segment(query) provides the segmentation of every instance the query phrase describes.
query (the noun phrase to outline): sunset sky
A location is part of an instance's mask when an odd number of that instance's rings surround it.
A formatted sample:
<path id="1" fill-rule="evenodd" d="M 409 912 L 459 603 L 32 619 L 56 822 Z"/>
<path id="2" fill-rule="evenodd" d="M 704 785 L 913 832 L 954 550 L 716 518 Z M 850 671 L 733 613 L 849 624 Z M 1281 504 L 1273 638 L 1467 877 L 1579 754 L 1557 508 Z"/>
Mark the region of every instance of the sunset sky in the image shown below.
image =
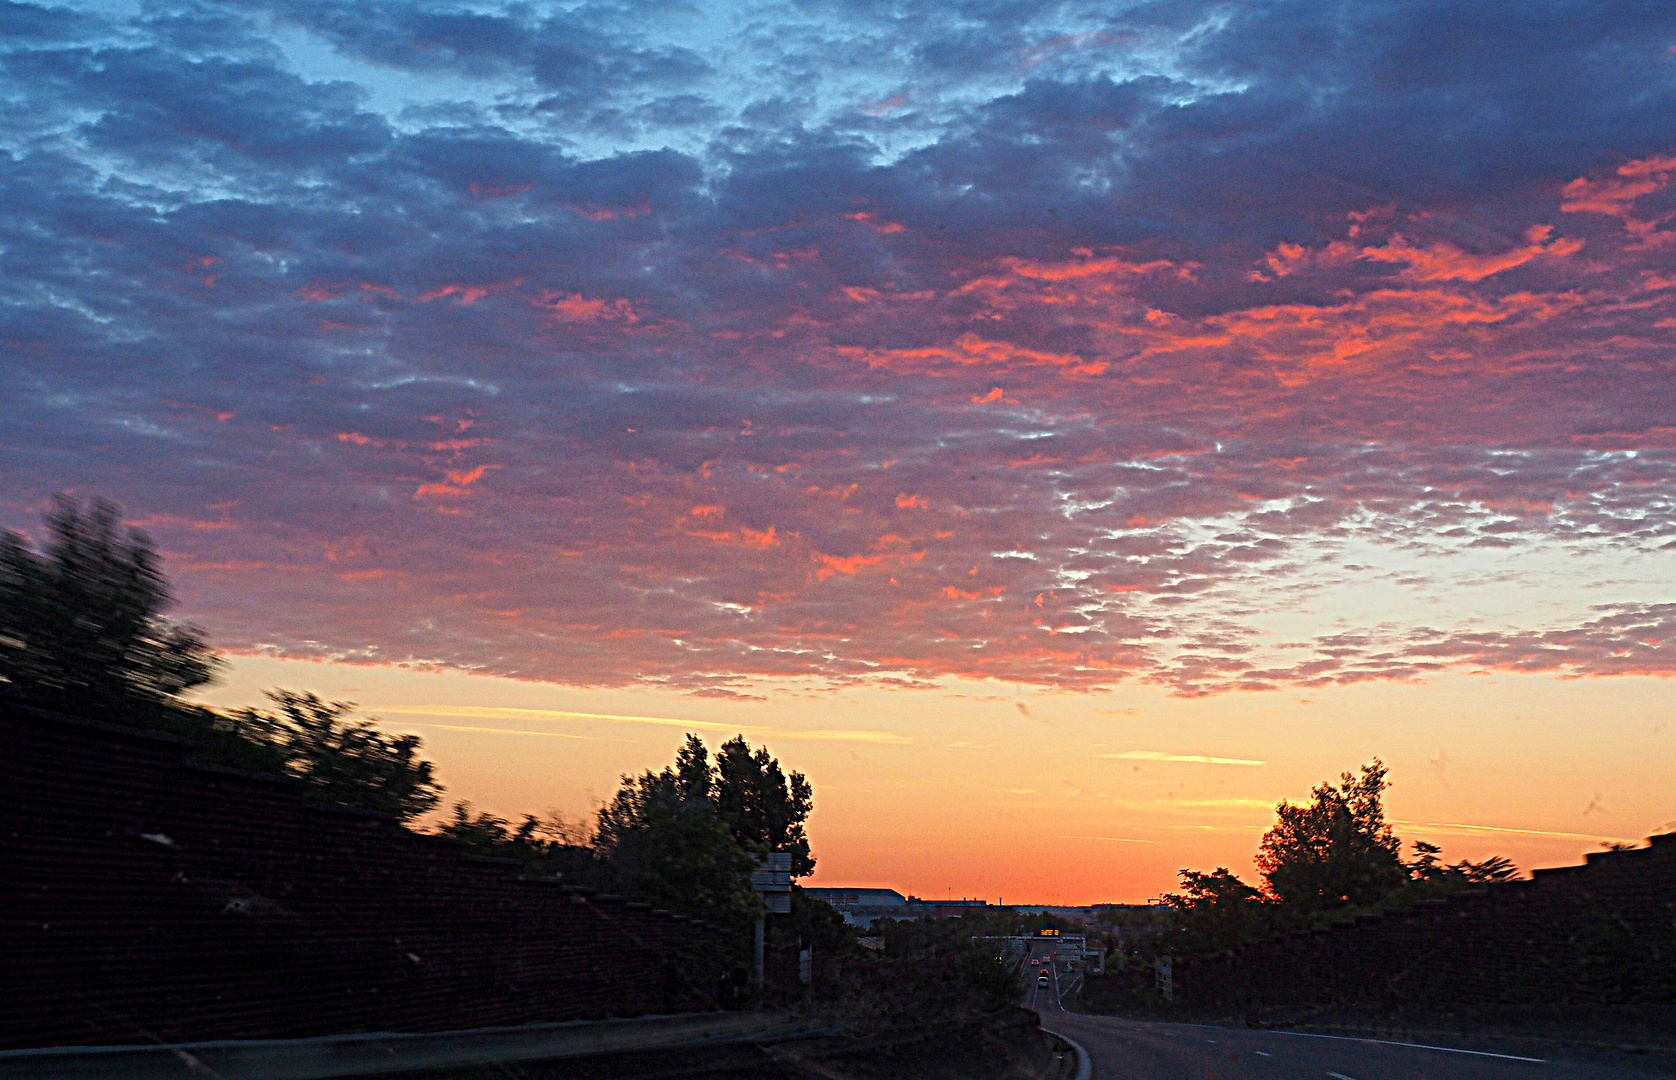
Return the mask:
<path id="1" fill-rule="evenodd" d="M 54 492 L 114 498 L 162 549 L 181 607 L 233 664 L 208 701 L 246 705 L 272 685 L 320 691 L 424 737 L 451 795 L 501 813 L 588 814 L 623 774 L 667 763 L 689 729 L 715 743 L 741 731 L 815 783 L 815 883 L 1037 902 L 1141 901 L 1170 888 L 1182 866 L 1245 873 L 1274 803 L 1378 755 L 1392 767 L 1391 817 L 1453 858 L 1508 854 L 1528 870 L 1676 826 L 1676 4 L 1662 3 L 854 3 L 415 4 L 382 0 L 8 5 L 0 13 L 0 524 L 35 536 Z"/>

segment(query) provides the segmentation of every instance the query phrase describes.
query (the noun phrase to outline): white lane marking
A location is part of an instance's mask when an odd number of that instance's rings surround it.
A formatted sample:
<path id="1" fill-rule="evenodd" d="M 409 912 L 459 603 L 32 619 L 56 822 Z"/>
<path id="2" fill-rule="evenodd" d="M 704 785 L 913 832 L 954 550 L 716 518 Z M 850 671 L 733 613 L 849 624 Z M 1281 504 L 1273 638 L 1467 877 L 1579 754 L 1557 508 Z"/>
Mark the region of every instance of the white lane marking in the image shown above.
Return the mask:
<path id="1" fill-rule="evenodd" d="M 1416 1043 L 1300 1032 L 1282 1031 L 1271 1031 L 1270 1034 L 1358 1042 L 1401 1047 L 1414 1048 L 1507 1060 L 1535 1063 L 1545 1063 L 1546 1059 L 1531 1057 Z"/>
<path id="2" fill-rule="evenodd" d="M 1337 1080 L 1355 1080 L 1353 1078 L 1337 1072 L 1328 1071 L 1326 1075 Z"/>
<path id="3" fill-rule="evenodd" d="M 1421 1049 L 1531 1063 L 1546 1063 L 1546 1059 L 1525 1056 L 1470 1050 L 1459 1048 L 1361 1037 L 1339 1036 L 1316 1033 L 1270 1030 L 1266 1034 L 1345 1041 Z M 1202 1028 L 1213 1028 L 1217 1025 L 1176 1022 L 1171 1026 Z"/>
<path id="4" fill-rule="evenodd" d="M 1256 1050 L 1252 1052 L 1259 1056 L 1268 1057 L 1273 1057 L 1270 1053 L 1259 1050 Z"/>

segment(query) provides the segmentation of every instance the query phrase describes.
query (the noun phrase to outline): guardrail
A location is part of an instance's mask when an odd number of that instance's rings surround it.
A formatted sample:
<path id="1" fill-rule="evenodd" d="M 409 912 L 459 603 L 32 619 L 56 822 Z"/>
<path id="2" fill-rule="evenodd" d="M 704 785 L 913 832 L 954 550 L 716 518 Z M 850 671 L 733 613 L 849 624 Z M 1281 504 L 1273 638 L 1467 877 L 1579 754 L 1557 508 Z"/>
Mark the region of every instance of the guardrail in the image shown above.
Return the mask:
<path id="1" fill-rule="evenodd" d="M 564 1059 L 604 1054 L 783 1039 L 834 1033 L 831 1025 L 779 1012 L 690 1014 L 516 1026 L 418 1034 L 371 1033 L 288 1040 L 237 1040 L 150 1046 L 72 1047 L 0 1051 L 0 1080 L 317 1080 L 523 1061 Z"/>

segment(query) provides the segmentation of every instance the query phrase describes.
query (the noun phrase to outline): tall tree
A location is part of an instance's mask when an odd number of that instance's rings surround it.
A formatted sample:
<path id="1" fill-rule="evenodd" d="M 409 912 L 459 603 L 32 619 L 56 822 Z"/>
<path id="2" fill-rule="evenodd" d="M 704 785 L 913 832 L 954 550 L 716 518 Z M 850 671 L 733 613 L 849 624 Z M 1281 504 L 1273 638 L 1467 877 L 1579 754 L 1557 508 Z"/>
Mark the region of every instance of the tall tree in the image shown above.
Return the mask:
<path id="1" fill-rule="evenodd" d="M 757 859 L 736 841 L 724 820 L 718 815 L 712 791 L 713 779 L 707 751 L 699 737 L 690 734 L 673 767 L 635 777 L 624 776 L 614 799 L 599 811 L 595 842 L 596 853 L 606 862 L 617 889 L 667 909 L 742 931 L 761 908 L 747 878 Z"/>
<path id="2" fill-rule="evenodd" d="M 812 787 L 802 773 L 794 771 L 787 775 L 765 746 L 753 751 L 742 734 L 721 745 L 716 756 L 714 800 L 721 816 L 738 842 L 756 851 L 790 851 L 793 877 L 808 876 L 816 866 L 803 825 L 812 809 Z"/>
<path id="3" fill-rule="evenodd" d="M 278 711 L 243 710 L 237 718 L 250 729 L 260 731 L 283 753 L 287 772 L 308 784 L 317 797 L 334 803 L 391 814 L 405 822 L 436 807 L 443 789 L 435 777 L 433 764 L 419 756 L 423 740 L 412 734 L 388 735 L 368 720 L 346 718 L 355 706 L 344 702 L 325 702 L 314 694 L 280 690 L 267 692 Z"/>
<path id="4" fill-rule="evenodd" d="M 1452 864 L 1444 864 L 1438 857 L 1441 853 L 1441 847 L 1424 841 L 1413 841 L 1416 858 L 1405 866 L 1411 879 L 1416 883 L 1463 887 L 1510 880 L 1518 876 L 1518 869 L 1507 857 L 1494 856 L 1476 863 L 1464 859 Z"/>
<path id="5" fill-rule="evenodd" d="M 1162 949 L 1177 956 L 1213 953 L 1239 945 L 1263 935 L 1274 927 L 1274 905 L 1257 889 L 1243 882 L 1223 866 L 1208 874 L 1184 869 L 1180 871 L 1182 892 L 1163 895 L 1161 902 L 1170 913 Z"/>
<path id="6" fill-rule="evenodd" d="M 0 534 L 0 678 L 21 696 L 43 706 L 116 719 L 139 719 L 134 715 L 173 705 L 178 694 L 211 681 L 219 663 L 196 628 L 174 624 L 161 615 L 173 602 L 155 550 L 143 532 L 121 530 L 119 507 L 96 499 L 85 509 L 76 501 L 60 496 L 45 520 L 50 538 L 38 554 L 15 532 Z"/>
<path id="7" fill-rule="evenodd" d="M 1401 843 L 1383 817 L 1382 794 L 1388 787 L 1385 765 L 1377 758 L 1357 774 L 1343 773 L 1339 784 L 1325 783 L 1313 789 L 1311 801 L 1300 805 L 1282 802 L 1276 806 L 1277 823 L 1263 836 L 1256 863 L 1272 896 L 1301 910 L 1327 910 L 1343 906 L 1375 904 L 1409 877 L 1400 857 Z"/>

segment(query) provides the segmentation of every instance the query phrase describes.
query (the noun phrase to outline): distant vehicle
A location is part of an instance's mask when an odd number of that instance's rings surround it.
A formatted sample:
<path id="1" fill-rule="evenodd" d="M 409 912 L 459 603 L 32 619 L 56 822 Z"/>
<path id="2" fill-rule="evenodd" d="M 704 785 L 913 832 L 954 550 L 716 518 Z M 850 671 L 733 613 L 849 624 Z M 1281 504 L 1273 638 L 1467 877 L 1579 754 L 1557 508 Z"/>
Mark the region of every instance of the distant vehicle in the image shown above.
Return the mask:
<path id="1" fill-rule="evenodd" d="M 1037 983 L 1038 987 L 1047 987 L 1051 984 L 1047 974 L 1041 974 L 1038 978 Z"/>

